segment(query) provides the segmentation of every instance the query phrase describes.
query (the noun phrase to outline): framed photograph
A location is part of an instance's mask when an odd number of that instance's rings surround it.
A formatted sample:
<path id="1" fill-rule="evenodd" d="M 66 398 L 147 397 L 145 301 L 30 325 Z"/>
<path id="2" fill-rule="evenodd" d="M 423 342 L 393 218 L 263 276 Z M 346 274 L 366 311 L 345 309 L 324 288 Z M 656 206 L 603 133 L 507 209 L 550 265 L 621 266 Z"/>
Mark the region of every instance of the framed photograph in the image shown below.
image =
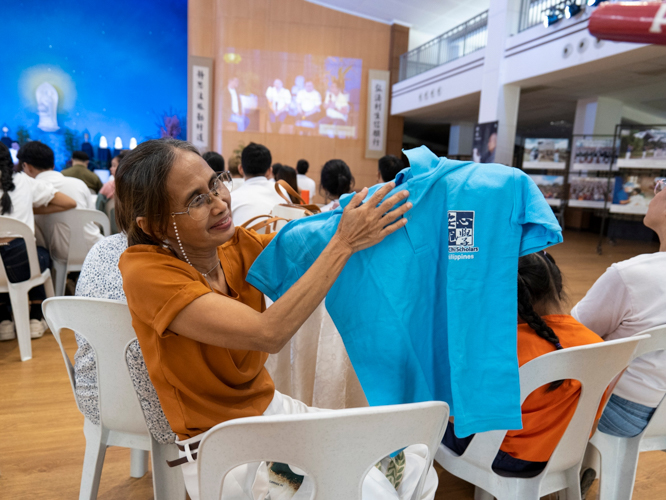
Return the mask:
<path id="1" fill-rule="evenodd" d="M 530 177 L 535 183 L 540 190 L 544 197 L 551 206 L 559 206 L 562 200 L 564 180 L 564 176 L 534 175 L 530 175 Z"/>
<path id="2" fill-rule="evenodd" d="M 564 170 L 568 159 L 569 139 L 537 139 L 529 138 L 525 139 L 523 163 L 523 169 L 541 169 Z"/>
<path id="3" fill-rule="evenodd" d="M 572 147 L 571 156 L 572 160 L 571 165 L 571 170 L 609 170 L 616 149 L 613 145 L 614 138 L 612 136 L 606 137 L 595 137 L 591 136 L 587 137 L 574 137 Z M 617 168 L 617 163 L 613 168 Z"/>
<path id="4" fill-rule="evenodd" d="M 614 183 L 613 196 L 610 211 L 614 213 L 637 214 L 637 215 L 646 214 L 648 206 L 654 195 L 654 188 L 657 181 L 665 178 L 646 175 L 640 175 L 638 176 L 616 176 Z"/>
<path id="5" fill-rule="evenodd" d="M 661 127 L 656 126 L 652 128 L 626 128 L 620 129 L 620 140 L 619 153 L 617 163 L 619 168 L 629 168 L 666 169 L 666 126 Z"/>
<path id="6" fill-rule="evenodd" d="M 609 202 L 611 198 L 608 192 L 608 179 L 603 177 L 569 176 L 569 200 L 568 207 L 593 208 L 603 208 L 605 199 Z"/>

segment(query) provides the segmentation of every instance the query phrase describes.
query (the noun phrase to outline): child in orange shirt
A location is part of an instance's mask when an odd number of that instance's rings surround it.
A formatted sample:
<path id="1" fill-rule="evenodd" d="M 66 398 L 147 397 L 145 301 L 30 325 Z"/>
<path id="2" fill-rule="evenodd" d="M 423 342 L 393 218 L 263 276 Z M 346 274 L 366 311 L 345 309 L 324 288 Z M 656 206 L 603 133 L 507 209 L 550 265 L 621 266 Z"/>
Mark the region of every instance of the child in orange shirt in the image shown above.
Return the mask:
<path id="1" fill-rule="evenodd" d="M 601 342 L 601 338 L 569 315 L 563 314 L 565 298 L 563 293 L 562 274 L 551 256 L 544 251 L 519 258 L 518 281 L 518 330 L 517 337 L 518 359 L 520 366 L 541 355 L 560 349 Z M 573 380 L 562 380 L 538 388 L 527 397 L 522 406 L 523 430 L 508 431 L 493 464 L 493 470 L 524 476 L 536 476 L 544 469 L 551 455 L 565 431 L 575 411 L 580 391 L 580 382 Z M 461 439 L 455 436 L 453 423 L 448 425 L 443 443 L 458 454 L 463 454 L 474 436 Z"/>

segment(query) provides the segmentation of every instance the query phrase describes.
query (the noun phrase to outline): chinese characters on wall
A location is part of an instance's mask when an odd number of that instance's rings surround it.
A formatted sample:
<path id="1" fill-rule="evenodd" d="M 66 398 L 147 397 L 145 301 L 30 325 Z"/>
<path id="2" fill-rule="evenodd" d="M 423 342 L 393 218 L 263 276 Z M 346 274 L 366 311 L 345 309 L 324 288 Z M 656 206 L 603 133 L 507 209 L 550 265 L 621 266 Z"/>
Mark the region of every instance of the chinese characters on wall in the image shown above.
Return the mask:
<path id="1" fill-rule="evenodd" d="M 373 70 L 369 70 L 368 87 L 367 135 L 366 140 L 366 158 L 379 158 L 385 154 L 387 142 L 387 125 L 390 87 L 389 82 L 389 72 L 382 70 Z"/>
<path id="2" fill-rule="evenodd" d="M 209 145 L 210 101 L 209 103 L 210 87 L 210 68 L 205 66 L 192 65 L 192 106 L 190 123 L 192 123 L 192 142 L 196 147 L 208 149 Z"/>

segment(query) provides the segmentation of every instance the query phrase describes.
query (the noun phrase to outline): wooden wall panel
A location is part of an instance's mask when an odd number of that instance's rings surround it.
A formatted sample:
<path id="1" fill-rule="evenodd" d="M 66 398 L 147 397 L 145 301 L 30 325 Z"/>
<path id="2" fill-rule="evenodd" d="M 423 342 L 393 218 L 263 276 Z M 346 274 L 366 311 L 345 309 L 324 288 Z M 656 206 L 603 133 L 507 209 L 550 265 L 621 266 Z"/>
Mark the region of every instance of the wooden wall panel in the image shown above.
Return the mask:
<path id="1" fill-rule="evenodd" d="M 190 4 L 215 1 L 213 35 L 215 42 L 215 94 L 219 96 L 226 88 L 225 64 L 221 61 L 227 47 L 304 54 L 358 58 L 363 60 L 363 69 L 360 107 L 362 111 L 357 122 L 358 138 L 345 140 L 320 137 L 306 137 L 253 132 L 242 133 L 223 130 L 220 99 L 215 100 L 214 148 L 228 158 L 241 141 L 246 144 L 252 141 L 264 144 L 271 150 L 274 161 L 294 166 L 299 158 L 306 158 L 310 163 L 310 175 L 318 181 L 321 167 L 328 159 L 339 158 L 349 163 L 359 188 L 376 182 L 377 161 L 364 159 L 365 148 L 368 69 L 389 70 L 391 26 L 342 13 L 301 0 L 190 0 Z"/>

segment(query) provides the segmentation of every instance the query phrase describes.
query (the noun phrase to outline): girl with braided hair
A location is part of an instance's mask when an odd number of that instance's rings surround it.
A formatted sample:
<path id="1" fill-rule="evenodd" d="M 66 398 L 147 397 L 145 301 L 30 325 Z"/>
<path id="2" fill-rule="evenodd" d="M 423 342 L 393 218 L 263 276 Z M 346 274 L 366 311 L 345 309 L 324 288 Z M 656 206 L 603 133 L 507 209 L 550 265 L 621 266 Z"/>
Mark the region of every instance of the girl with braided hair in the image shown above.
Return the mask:
<path id="1" fill-rule="evenodd" d="M 36 180 L 23 173 L 14 173 L 11 156 L 6 146 L 0 143 L 0 215 L 18 220 L 27 225 L 34 232 L 34 214 L 57 212 L 77 207 L 75 201 L 57 190 L 51 185 Z M 27 280 L 30 276 L 30 269 L 25 242 L 20 238 L 1 238 L 0 243 L 0 255 L 9 281 L 13 283 Z M 18 158 L 23 165 L 42 166 L 53 166 L 53 152 L 48 146 L 36 141 L 25 144 L 18 152 Z M 30 305 L 30 328 L 32 338 L 41 337 L 47 328 L 42 316 L 41 303 L 46 297 L 44 286 L 37 286 L 29 292 Z M 15 338 L 15 328 L 12 316 L 8 294 L 0 294 L 0 340 L 10 340 Z M 40 268 L 42 272 L 50 266 L 50 256 L 46 249 L 38 246 L 37 250 Z"/>
<path id="2" fill-rule="evenodd" d="M 602 342 L 600 337 L 570 316 L 564 313 L 566 301 L 564 292 L 562 275 L 552 256 L 544 251 L 521 257 L 518 264 L 518 306 L 517 345 L 518 361 L 520 366 L 542 355 L 560 349 Z M 573 380 L 560 380 L 539 388 L 528 396 L 522 406 L 522 429 L 508 431 L 493 464 L 494 469 L 505 473 L 536 476 L 544 469 L 551 455 L 565 431 L 575 411 L 580 393 L 580 382 Z M 455 436 L 453 425 L 449 424 L 443 440 L 444 444 L 460 455 L 464 452 L 474 436 L 461 439 Z"/>

